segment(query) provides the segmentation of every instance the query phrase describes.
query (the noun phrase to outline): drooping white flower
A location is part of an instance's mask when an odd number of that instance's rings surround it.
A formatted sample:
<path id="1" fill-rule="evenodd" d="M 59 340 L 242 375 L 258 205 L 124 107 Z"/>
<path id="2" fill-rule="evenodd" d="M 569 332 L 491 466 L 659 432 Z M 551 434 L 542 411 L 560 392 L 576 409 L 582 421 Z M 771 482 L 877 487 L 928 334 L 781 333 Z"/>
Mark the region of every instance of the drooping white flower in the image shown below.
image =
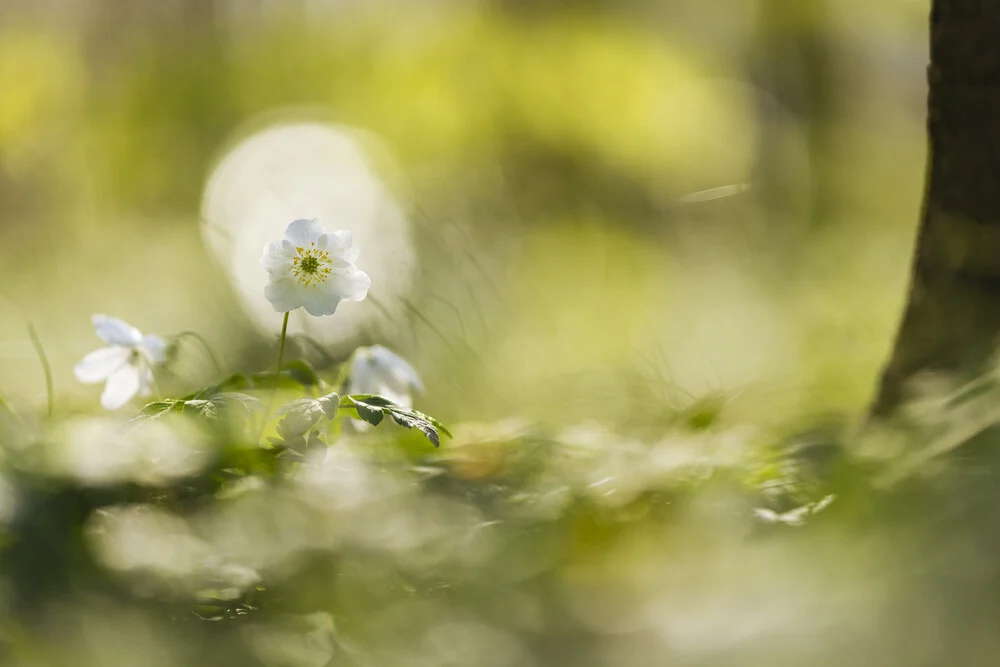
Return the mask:
<path id="1" fill-rule="evenodd" d="M 348 394 L 377 394 L 383 396 L 404 407 L 412 408 L 412 391 L 420 392 L 424 390 L 422 382 L 414 369 L 406 360 L 380 345 L 359 348 L 355 353 L 351 366 L 348 383 Z"/>
<path id="2" fill-rule="evenodd" d="M 151 334 L 145 336 L 136 328 L 118 319 L 101 314 L 92 315 L 92 322 L 98 336 L 110 346 L 88 353 L 74 368 L 75 377 L 81 382 L 90 384 L 107 381 L 101 400 L 102 406 L 109 410 L 118 409 L 134 397 L 137 393 L 144 396 L 149 395 L 153 380 L 152 365 L 165 362 L 167 343 L 158 336 Z"/>
<path id="3" fill-rule="evenodd" d="M 312 316 L 334 315 L 340 300 L 363 301 L 372 282 L 367 274 L 357 269 L 354 263 L 360 251 L 353 243 L 352 233 L 348 231 L 326 232 L 318 220 L 294 220 L 287 228 L 281 240 L 269 243 L 265 246 L 260 265 L 269 273 L 264 295 L 277 312 L 287 312 L 303 306 Z"/>

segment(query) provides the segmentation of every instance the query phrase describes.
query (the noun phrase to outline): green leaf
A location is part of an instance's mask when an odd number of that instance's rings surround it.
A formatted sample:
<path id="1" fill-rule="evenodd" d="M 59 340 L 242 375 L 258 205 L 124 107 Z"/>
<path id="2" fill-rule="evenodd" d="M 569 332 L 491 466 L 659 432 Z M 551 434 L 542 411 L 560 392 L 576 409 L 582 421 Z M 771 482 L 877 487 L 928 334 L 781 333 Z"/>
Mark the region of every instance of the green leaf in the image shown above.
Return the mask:
<path id="1" fill-rule="evenodd" d="M 171 399 L 158 401 L 148 404 L 130 421 L 137 424 L 160 418 L 172 412 L 185 414 L 208 420 L 214 420 L 222 417 L 235 418 L 250 418 L 256 412 L 263 410 L 263 405 L 259 399 L 239 392 L 226 392 L 213 395 L 209 398 Z"/>
<path id="2" fill-rule="evenodd" d="M 350 396 L 355 402 L 360 401 L 372 406 L 393 407 L 401 408 L 401 406 L 386 398 L 380 395 L 370 394 L 355 394 Z"/>
<path id="3" fill-rule="evenodd" d="M 339 409 L 340 397 L 335 393 L 331 393 L 317 399 L 328 419 L 333 419 L 336 415 Z"/>
<path id="4" fill-rule="evenodd" d="M 150 421 L 158 419 L 169 413 L 183 411 L 185 400 L 168 399 L 150 403 L 145 406 L 129 421 L 137 425 Z"/>
<path id="5" fill-rule="evenodd" d="M 253 384 L 248 377 L 239 373 L 235 373 L 212 387 L 213 393 L 236 392 L 253 388 Z"/>
<path id="6" fill-rule="evenodd" d="M 289 440 L 301 436 L 318 423 L 325 414 L 315 399 L 300 399 L 283 406 L 278 413 L 281 418 L 277 425 L 277 433 L 284 440 Z"/>
<path id="7" fill-rule="evenodd" d="M 453 437 L 449 429 L 440 421 L 424 413 L 414 410 L 414 413 L 425 419 L 435 427 L 439 431 L 450 438 Z"/>
<path id="8" fill-rule="evenodd" d="M 212 401 L 204 399 L 194 399 L 186 401 L 181 404 L 181 411 L 190 414 L 192 413 L 205 418 L 218 418 L 218 410 L 216 406 Z"/>
<path id="9" fill-rule="evenodd" d="M 319 377 L 310 364 L 303 360 L 295 359 L 284 364 L 283 372 L 287 372 L 295 381 L 304 386 L 309 387 L 319 385 L 321 381 Z"/>
<path id="10" fill-rule="evenodd" d="M 422 432 L 432 444 L 437 448 L 440 444 L 440 438 L 437 430 L 433 425 L 426 421 L 406 414 L 395 412 L 390 413 L 396 423 L 406 428 L 416 428 Z"/>
<path id="11" fill-rule="evenodd" d="M 271 371 L 255 373 L 250 377 L 255 388 L 270 390 L 276 386 L 280 389 L 287 389 L 300 390 L 302 386 L 288 371 L 283 371 L 278 375 Z"/>
<path id="12" fill-rule="evenodd" d="M 277 383 L 279 388 L 295 388 L 304 387 L 309 388 L 322 385 L 322 381 L 311 365 L 304 361 L 296 359 L 283 364 L 282 370 L 277 375 Z M 251 378 L 254 387 L 271 389 L 275 385 L 276 375 L 272 370 L 253 374 Z"/>
<path id="13" fill-rule="evenodd" d="M 342 397 L 340 406 L 355 412 L 359 418 L 374 425 L 378 425 L 387 414 L 398 424 L 406 428 L 415 428 L 421 431 L 435 447 L 440 445 L 440 431 L 451 437 L 449 431 L 437 420 L 418 411 L 401 406 L 382 396 L 367 394 L 356 394 Z"/>
<path id="14" fill-rule="evenodd" d="M 258 398 L 244 393 L 234 391 L 219 393 L 212 397 L 211 401 L 221 413 L 227 416 L 233 417 L 237 416 L 245 418 L 251 418 L 256 413 L 265 411 L 264 405 Z"/>
<path id="15" fill-rule="evenodd" d="M 360 418 L 373 425 L 377 425 L 382 421 L 384 414 L 380 406 L 372 406 L 363 402 L 355 401 L 354 406 L 355 410 Z"/>
<path id="16" fill-rule="evenodd" d="M 286 441 L 301 437 L 324 419 L 331 419 L 336 415 L 340 400 L 339 396 L 335 392 L 317 399 L 307 398 L 295 400 L 285 405 L 277 412 L 282 418 L 277 427 L 278 435 Z"/>
<path id="17" fill-rule="evenodd" d="M 230 376 L 216 384 L 208 386 L 190 394 L 184 396 L 176 400 L 185 401 L 203 399 L 208 399 L 221 393 L 231 392 L 254 388 L 254 383 L 247 376 L 238 373 Z"/>

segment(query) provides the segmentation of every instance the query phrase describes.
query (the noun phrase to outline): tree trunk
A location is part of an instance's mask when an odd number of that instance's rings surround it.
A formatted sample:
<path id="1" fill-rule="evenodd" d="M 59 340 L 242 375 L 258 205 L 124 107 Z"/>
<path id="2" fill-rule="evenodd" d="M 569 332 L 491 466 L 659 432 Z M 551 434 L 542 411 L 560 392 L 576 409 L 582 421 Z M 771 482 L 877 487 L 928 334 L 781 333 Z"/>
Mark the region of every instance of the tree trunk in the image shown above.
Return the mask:
<path id="1" fill-rule="evenodd" d="M 926 189 L 913 267 L 910 296 L 891 357 L 885 370 L 872 412 L 877 418 L 891 413 L 905 397 L 906 383 L 921 371 L 942 371 L 964 378 L 981 373 L 992 362 L 1000 328 L 1000 0 L 934 0 L 931 17 L 931 63 L 928 71 L 929 87 L 928 110 L 929 157 Z"/>

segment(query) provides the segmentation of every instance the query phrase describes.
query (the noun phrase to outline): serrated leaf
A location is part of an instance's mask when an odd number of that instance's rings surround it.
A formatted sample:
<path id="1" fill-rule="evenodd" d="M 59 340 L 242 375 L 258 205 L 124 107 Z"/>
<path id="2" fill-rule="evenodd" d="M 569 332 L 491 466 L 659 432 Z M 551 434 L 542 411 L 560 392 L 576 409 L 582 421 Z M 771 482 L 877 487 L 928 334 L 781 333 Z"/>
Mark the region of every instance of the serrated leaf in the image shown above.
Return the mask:
<path id="1" fill-rule="evenodd" d="M 384 407 L 402 407 L 389 399 L 380 395 L 370 394 L 353 394 L 350 398 L 356 402 L 360 401 L 368 405 Z"/>
<path id="2" fill-rule="evenodd" d="M 182 405 L 182 413 L 194 414 L 204 418 L 211 419 L 218 417 L 218 411 L 217 407 L 212 401 L 204 399 L 195 399 L 186 401 Z"/>
<path id="3" fill-rule="evenodd" d="M 244 393 L 232 391 L 217 394 L 212 397 L 211 401 L 225 412 L 230 414 L 238 408 L 245 412 L 247 416 L 251 416 L 256 412 L 263 412 L 265 408 L 263 404 L 258 398 Z"/>
<path id="4" fill-rule="evenodd" d="M 378 425 L 382 420 L 384 416 L 384 412 L 380 406 L 372 406 L 360 401 L 356 401 L 354 405 L 355 410 L 361 419 L 373 425 Z"/>
<path id="5" fill-rule="evenodd" d="M 129 421 L 137 426 L 141 424 L 149 421 L 158 419 L 171 412 L 178 412 L 183 410 L 185 401 L 181 400 L 161 400 L 146 405 L 132 418 Z"/>
<path id="6" fill-rule="evenodd" d="M 439 431 L 449 437 L 453 437 L 450 431 L 438 420 L 426 414 L 419 411 L 410 409 L 409 412 L 423 420 L 427 421 Z"/>
<path id="7" fill-rule="evenodd" d="M 183 404 L 183 401 L 171 400 L 162 400 L 147 404 L 139 412 L 140 415 L 158 415 L 177 408 Z"/>
<path id="8" fill-rule="evenodd" d="M 146 405 L 131 421 L 137 424 L 160 418 L 171 412 L 183 413 L 200 418 L 212 420 L 225 416 L 237 416 L 237 407 L 244 417 L 250 417 L 254 412 L 263 410 L 263 406 L 257 398 L 237 392 L 218 393 L 210 398 L 194 398 L 183 400 L 167 400 L 157 401 Z"/>
<path id="9" fill-rule="evenodd" d="M 340 396 L 335 393 L 330 393 L 316 400 L 319 402 L 325 414 L 328 419 L 333 419 L 336 415 L 339 409 Z"/>
<path id="10" fill-rule="evenodd" d="M 393 411 L 390 413 L 397 424 L 406 428 L 415 428 L 421 431 L 436 448 L 440 445 L 440 437 L 436 428 L 429 422 Z"/>
<path id="11" fill-rule="evenodd" d="M 360 418 L 371 424 L 376 425 L 382 421 L 384 415 L 389 414 L 396 423 L 406 428 L 415 428 L 421 431 L 436 447 L 440 445 L 440 439 L 439 430 L 450 436 L 447 430 L 436 420 L 420 412 L 401 406 L 382 396 L 364 394 L 343 396 L 341 402 L 341 407 L 354 410 Z"/>
<path id="12" fill-rule="evenodd" d="M 293 439 L 305 433 L 317 423 L 325 414 L 322 408 L 315 399 L 300 399 L 289 403 L 279 410 L 278 414 L 281 418 L 277 425 L 278 435 L 285 440 Z"/>
<path id="13" fill-rule="evenodd" d="M 306 398 L 292 401 L 281 408 L 278 413 L 282 418 L 277 427 L 278 435 L 285 440 L 289 440 L 300 437 L 324 419 L 330 419 L 336 415 L 340 398 L 335 392 L 317 399 Z"/>

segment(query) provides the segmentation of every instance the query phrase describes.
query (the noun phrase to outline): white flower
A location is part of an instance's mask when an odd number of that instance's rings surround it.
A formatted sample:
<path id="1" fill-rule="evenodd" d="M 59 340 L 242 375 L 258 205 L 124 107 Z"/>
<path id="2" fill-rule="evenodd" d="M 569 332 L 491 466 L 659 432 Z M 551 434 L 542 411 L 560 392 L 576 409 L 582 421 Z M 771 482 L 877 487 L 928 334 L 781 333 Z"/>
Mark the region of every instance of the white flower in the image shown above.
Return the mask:
<path id="1" fill-rule="evenodd" d="M 357 269 L 354 263 L 360 251 L 354 246 L 351 231 L 336 231 L 327 233 L 317 220 L 298 219 L 287 227 L 282 240 L 269 243 L 265 246 L 260 265 L 269 273 L 264 295 L 278 312 L 287 312 L 303 306 L 312 316 L 333 315 L 341 300 L 363 301 L 372 282 L 367 274 Z"/>
<path id="2" fill-rule="evenodd" d="M 151 366 L 166 361 L 166 343 L 161 337 L 152 334 L 144 336 L 139 330 L 118 319 L 97 313 L 91 320 L 98 336 L 110 346 L 88 353 L 74 368 L 75 377 L 81 382 L 90 384 L 107 381 L 101 400 L 102 406 L 109 410 L 117 409 L 126 403 L 138 393 L 144 396 L 149 395 L 153 377 Z"/>
<path id="3" fill-rule="evenodd" d="M 380 345 L 359 348 L 355 353 L 351 366 L 348 384 L 348 394 L 377 394 L 383 396 L 404 407 L 412 407 L 412 391 L 423 392 L 423 384 L 413 367 L 404 359 Z"/>

